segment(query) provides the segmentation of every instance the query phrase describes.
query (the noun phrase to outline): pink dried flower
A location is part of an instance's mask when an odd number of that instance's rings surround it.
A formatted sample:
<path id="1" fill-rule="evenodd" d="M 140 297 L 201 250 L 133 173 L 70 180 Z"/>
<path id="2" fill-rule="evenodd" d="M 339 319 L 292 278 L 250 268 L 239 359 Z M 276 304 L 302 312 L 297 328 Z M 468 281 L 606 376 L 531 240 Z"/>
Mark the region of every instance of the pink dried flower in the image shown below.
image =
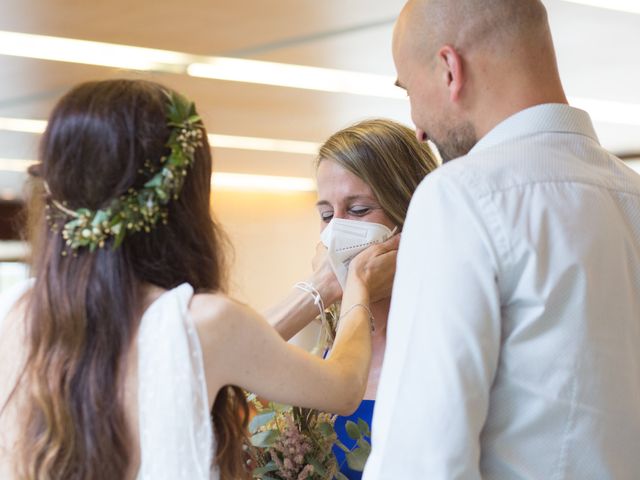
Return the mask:
<path id="1" fill-rule="evenodd" d="M 335 433 L 331 427 L 334 423 L 336 416 L 312 410 L 296 408 L 296 407 L 285 409 L 271 407 L 275 415 L 271 420 L 257 431 L 275 430 L 278 434 L 277 440 L 267 447 L 253 447 L 253 455 L 256 460 L 256 467 L 263 467 L 271 461 L 278 469 L 269 473 L 269 477 L 285 480 L 323 480 L 327 478 L 332 478 L 337 469 L 337 464 L 332 452 L 332 447 L 336 437 Z M 322 470 L 317 471 L 308 461 L 320 466 Z"/>
<path id="2" fill-rule="evenodd" d="M 300 473 L 297 478 L 297 480 L 306 480 L 311 475 L 314 473 L 314 468 L 313 466 L 309 464 L 304 467 L 304 468 Z"/>

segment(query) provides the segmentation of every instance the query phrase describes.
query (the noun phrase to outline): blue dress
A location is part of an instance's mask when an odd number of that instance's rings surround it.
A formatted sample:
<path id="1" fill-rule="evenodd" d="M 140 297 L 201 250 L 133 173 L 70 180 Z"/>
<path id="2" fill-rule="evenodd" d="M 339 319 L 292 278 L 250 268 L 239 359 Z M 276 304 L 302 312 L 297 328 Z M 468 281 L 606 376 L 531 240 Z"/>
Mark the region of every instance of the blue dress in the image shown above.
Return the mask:
<path id="1" fill-rule="evenodd" d="M 346 431 L 346 422 L 350 420 L 357 424 L 360 418 L 366 422 L 371 427 L 374 404 L 375 400 L 363 400 L 356 411 L 351 416 L 337 416 L 334 426 L 338 439 L 347 447 L 352 450 L 356 445 L 356 441 L 350 438 Z M 355 471 L 349 468 L 344 451 L 334 445 L 333 451 L 338 462 L 339 471 L 350 480 L 360 480 L 362 477 L 362 472 Z M 365 437 L 368 442 L 371 442 L 371 438 Z"/>

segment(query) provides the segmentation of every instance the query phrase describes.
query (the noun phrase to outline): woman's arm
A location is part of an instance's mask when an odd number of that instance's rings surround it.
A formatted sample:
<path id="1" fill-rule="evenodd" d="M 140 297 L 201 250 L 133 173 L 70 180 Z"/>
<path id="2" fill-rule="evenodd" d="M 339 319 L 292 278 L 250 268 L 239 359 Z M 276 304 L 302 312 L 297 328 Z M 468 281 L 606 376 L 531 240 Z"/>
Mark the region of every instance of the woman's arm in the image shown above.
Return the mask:
<path id="1" fill-rule="evenodd" d="M 265 312 L 265 316 L 267 320 L 285 340 L 289 340 L 319 315 L 319 308 L 314 302 L 314 297 L 309 293 L 294 287 L 282 301 Z M 367 285 L 371 303 L 390 297 L 396 267 L 397 245 L 399 237 L 396 241 L 396 249 L 381 257 L 363 257 L 361 267 L 367 270 Z M 325 306 L 328 307 L 340 299 L 342 292 L 340 285 L 328 261 L 326 248 L 320 242 L 316 249 L 316 254 L 313 261 L 313 274 L 305 282 L 311 284 L 320 295 Z"/>
<path id="2" fill-rule="evenodd" d="M 289 340 L 319 315 L 319 308 L 314 302 L 313 295 L 303 290 L 293 287 L 289 293 L 282 301 L 265 311 L 264 315 L 267 320 L 285 340 Z M 342 292 L 340 285 L 327 259 L 327 249 L 320 242 L 316 248 L 316 254 L 313 261 L 313 274 L 303 282 L 312 285 L 320 295 L 325 306 L 328 307 L 340 299 Z"/>
<path id="3" fill-rule="evenodd" d="M 371 339 L 369 315 L 365 308 L 352 306 L 358 304 L 369 305 L 368 283 L 372 280 L 370 264 L 384 261 L 386 255 L 394 255 L 397 248 L 397 238 L 365 250 L 352 261 L 343 299 L 343 311 L 349 312 L 339 323 L 336 339 L 330 356 L 324 361 L 293 345 L 287 344 L 267 322 L 249 308 L 236 303 L 221 295 L 196 295 L 191 307 L 202 346 L 210 401 L 213 401 L 219 389 L 224 385 L 233 384 L 275 401 L 344 414 L 350 413 L 356 409 L 365 391 L 371 354 Z"/>

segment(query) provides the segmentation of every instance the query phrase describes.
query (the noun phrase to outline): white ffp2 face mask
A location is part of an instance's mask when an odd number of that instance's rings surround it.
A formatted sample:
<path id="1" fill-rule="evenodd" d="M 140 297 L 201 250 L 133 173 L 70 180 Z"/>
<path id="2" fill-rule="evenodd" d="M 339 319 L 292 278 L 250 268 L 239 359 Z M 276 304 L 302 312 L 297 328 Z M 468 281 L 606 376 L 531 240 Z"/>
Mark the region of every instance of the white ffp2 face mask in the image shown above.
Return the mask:
<path id="1" fill-rule="evenodd" d="M 370 222 L 333 218 L 321 234 L 321 240 L 328 250 L 328 258 L 331 266 L 342 288 L 345 288 L 349 264 L 352 258 L 371 245 L 383 242 L 392 236 L 398 227 L 391 230 L 384 225 Z"/>

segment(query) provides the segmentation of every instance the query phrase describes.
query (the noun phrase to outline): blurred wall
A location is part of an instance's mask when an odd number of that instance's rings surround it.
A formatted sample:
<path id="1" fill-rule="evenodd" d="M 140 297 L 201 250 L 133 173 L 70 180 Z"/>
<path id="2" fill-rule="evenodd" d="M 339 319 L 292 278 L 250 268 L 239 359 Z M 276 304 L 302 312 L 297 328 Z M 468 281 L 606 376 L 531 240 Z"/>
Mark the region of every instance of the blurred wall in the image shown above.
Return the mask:
<path id="1" fill-rule="evenodd" d="M 234 248 L 230 277 L 230 293 L 234 298 L 247 303 L 257 310 L 263 311 L 283 298 L 296 282 L 303 280 L 311 273 L 311 263 L 319 237 L 319 218 L 315 207 L 316 193 L 262 193 L 216 190 L 212 196 L 212 207 L 215 215 L 229 236 Z M 318 329 L 316 325 L 311 325 L 292 341 L 309 349 L 316 341 Z"/>

